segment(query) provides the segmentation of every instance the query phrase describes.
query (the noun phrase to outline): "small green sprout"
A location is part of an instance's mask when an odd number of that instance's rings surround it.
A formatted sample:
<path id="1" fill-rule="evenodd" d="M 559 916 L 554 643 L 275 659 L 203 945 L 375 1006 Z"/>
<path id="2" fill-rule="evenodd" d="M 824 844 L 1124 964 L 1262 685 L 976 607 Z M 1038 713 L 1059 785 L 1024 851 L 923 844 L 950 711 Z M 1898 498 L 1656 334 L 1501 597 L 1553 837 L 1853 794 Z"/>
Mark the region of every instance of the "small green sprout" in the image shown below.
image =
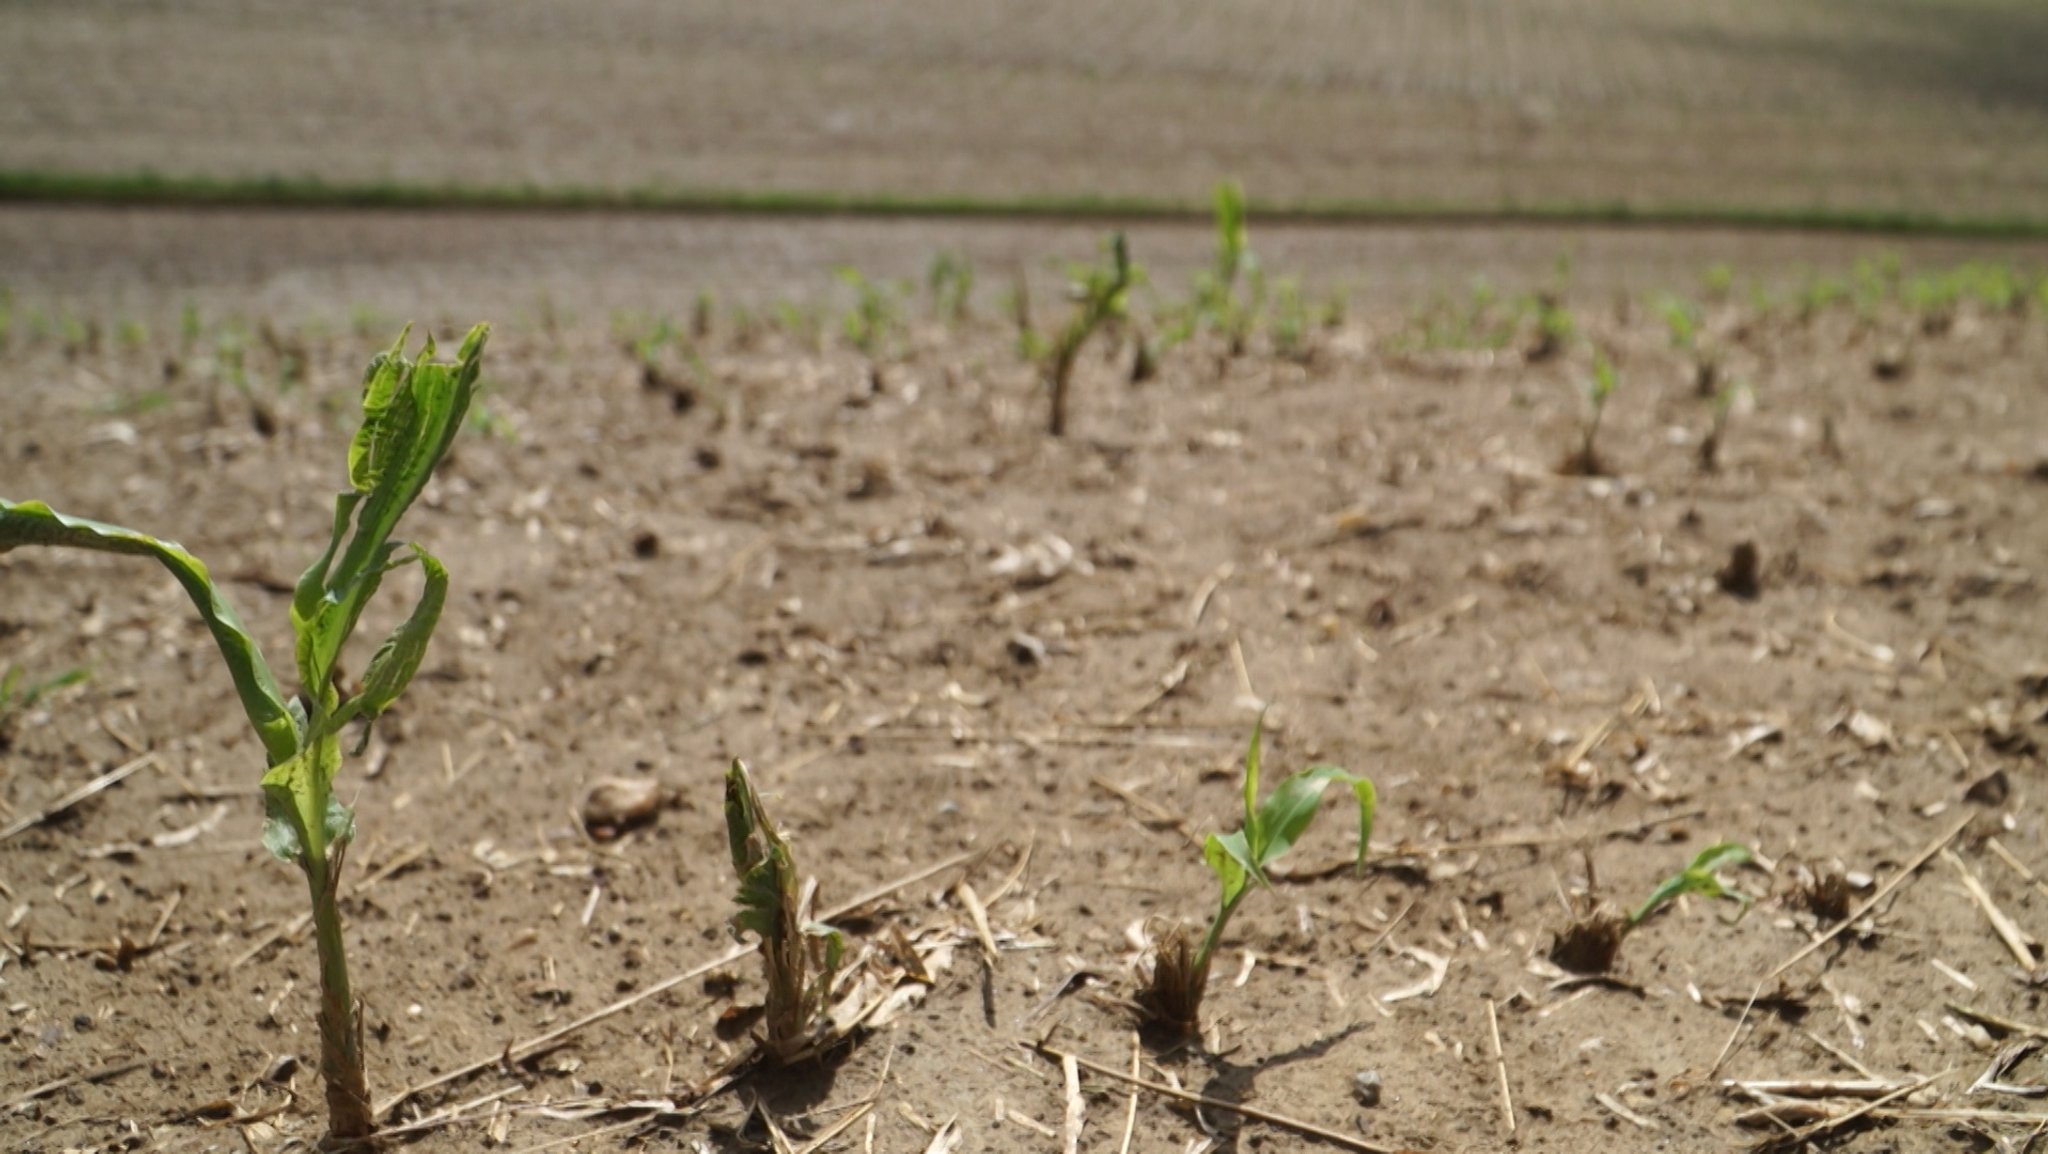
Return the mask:
<path id="1" fill-rule="evenodd" d="M 1563 474 L 1577 476 L 1606 476 L 1606 467 L 1597 450 L 1596 439 L 1604 414 L 1605 408 L 1618 386 L 1618 376 L 1612 363 L 1604 353 L 1595 352 L 1592 378 L 1583 382 L 1581 388 L 1587 402 L 1587 414 L 1581 426 L 1580 441 L 1576 449 L 1567 456 L 1560 470 Z"/>
<path id="2" fill-rule="evenodd" d="M 759 938 L 767 983 L 763 1052 L 778 1065 L 804 1058 L 825 1039 L 829 1023 L 824 1012 L 844 955 L 844 936 L 830 926 L 804 920 L 799 877 L 786 841 L 767 816 L 743 763 L 735 759 L 726 773 L 724 806 L 731 858 L 740 883 L 735 899 L 739 909 L 731 921 L 735 936 L 751 932 Z"/>
<path id="3" fill-rule="evenodd" d="M 1307 336 L 1311 325 L 1309 308 L 1297 281 L 1292 278 L 1281 278 L 1274 284 L 1274 305 L 1271 320 L 1271 334 L 1275 353 L 1286 359 L 1299 362 L 1308 360 Z"/>
<path id="4" fill-rule="evenodd" d="M 934 257 L 927 274 L 927 286 L 934 318 L 948 324 L 957 324 L 967 318 L 975 276 L 972 263 L 963 254 L 945 249 Z"/>
<path id="5" fill-rule="evenodd" d="M 842 322 L 842 330 L 848 341 L 865 356 L 873 358 L 882 353 L 899 324 L 898 310 L 895 297 L 886 283 L 871 280 L 855 267 L 843 266 L 836 271 L 839 279 L 855 291 L 855 306 Z"/>
<path id="6" fill-rule="evenodd" d="M 218 382 L 227 384 L 245 395 L 251 392 L 246 367 L 247 339 L 237 327 L 227 327 L 217 336 L 214 355 L 215 375 Z"/>
<path id="7" fill-rule="evenodd" d="M 680 335 L 672 322 L 666 317 L 661 317 L 643 333 L 635 334 L 630 341 L 630 350 L 635 359 L 641 363 L 643 370 L 658 363 L 664 349 L 678 341 Z"/>
<path id="8" fill-rule="evenodd" d="M 0 677 L 0 752 L 10 748 L 13 740 L 13 724 L 18 717 L 32 708 L 45 696 L 89 679 L 91 673 L 85 668 L 75 668 L 42 680 L 22 684 L 23 670 L 18 666 L 10 665 Z"/>
<path id="9" fill-rule="evenodd" d="M 1173 927 L 1158 945 L 1149 982 L 1139 996 L 1140 1005 L 1161 1025 L 1187 1035 L 1199 1032 L 1199 1013 L 1215 948 L 1237 907 L 1253 889 L 1270 885 L 1266 871 L 1285 856 L 1312 823 L 1325 788 L 1333 782 L 1350 787 L 1357 802 L 1360 817 L 1356 867 L 1363 870 L 1376 812 L 1376 792 L 1371 780 L 1329 765 L 1313 765 L 1288 777 L 1262 803 L 1259 798 L 1263 717 L 1255 724 L 1245 762 L 1242 826 L 1232 833 L 1207 837 L 1203 857 L 1220 882 L 1219 908 L 1197 944 L 1182 926 Z"/>
<path id="10" fill-rule="evenodd" d="M 1266 282 L 1249 244 L 1247 202 L 1242 187 L 1235 180 L 1220 183 L 1213 193 L 1213 217 L 1217 243 L 1214 269 L 1197 277 L 1186 326 L 1188 334 L 1205 322 L 1227 338 L 1233 355 L 1241 353 L 1262 307 Z M 1236 288 L 1242 279 L 1251 282 L 1250 299 L 1240 299 Z"/>
<path id="11" fill-rule="evenodd" d="M 1740 843 L 1722 842 L 1701 851 L 1685 869 L 1665 879 L 1629 917 L 1630 927 L 1639 925 L 1659 909 L 1685 894 L 1696 894 L 1711 898 L 1727 898 L 1737 901 L 1745 911 L 1752 902 L 1748 895 L 1724 885 L 1717 876 L 1718 871 L 1751 862 L 1754 854 Z"/>
<path id="12" fill-rule="evenodd" d="M 1543 361 L 1551 359 L 1564 352 L 1576 334 L 1576 321 L 1558 293 L 1546 289 L 1536 293 L 1531 300 L 1537 331 L 1535 343 L 1528 349 L 1527 358 L 1531 361 Z"/>
<path id="13" fill-rule="evenodd" d="M 1563 931 L 1556 935 L 1549 952 L 1550 961 L 1571 972 L 1582 974 L 1603 974 L 1613 971 L 1626 936 L 1661 908 L 1686 893 L 1738 901 L 1745 912 L 1751 902 L 1747 895 L 1724 885 L 1716 875 L 1719 871 L 1754 860 L 1750 849 L 1737 843 L 1723 842 L 1700 852 L 1685 869 L 1664 880 L 1632 914 L 1624 916 L 1606 903 L 1589 900 Z"/>
<path id="14" fill-rule="evenodd" d="M 816 306 L 785 300 L 776 302 L 773 306 L 776 327 L 803 348 L 815 354 L 822 353 L 825 341 L 825 319 Z"/>
<path id="15" fill-rule="evenodd" d="M 1129 258 L 1124 234 L 1116 233 L 1109 243 L 1109 262 L 1081 269 L 1071 290 L 1077 301 L 1076 311 L 1042 356 L 1043 373 L 1051 394 L 1048 430 L 1053 437 L 1063 436 L 1066 430 L 1070 379 L 1081 349 L 1093 332 L 1125 314 L 1127 290 L 1139 275 Z"/>
<path id="16" fill-rule="evenodd" d="M 1658 310 L 1665 323 L 1672 347 L 1679 352 L 1688 356 L 1695 354 L 1697 350 L 1701 316 L 1698 306 L 1689 300 L 1677 297 L 1666 297 L 1658 302 Z"/>
<path id="17" fill-rule="evenodd" d="M 301 868 L 309 888 L 322 988 L 318 1019 L 330 1138 L 341 1142 L 368 1139 L 374 1126 L 363 1060 L 363 1017 L 350 987 L 338 899 L 340 875 L 354 828 L 354 814 L 332 795 L 342 756 L 340 734 L 353 722 L 371 723 L 394 704 L 419 668 L 446 599 L 448 576 L 440 562 L 417 544 L 390 540 L 399 520 L 419 495 L 461 427 L 476 385 L 489 326 L 478 325 L 466 336 L 455 364 L 434 362 L 431 339 L 416 362 L 404 353 L 408 331 L 372 361 L 363 385 L 362 420 L 348 451 L 349 488 L 337 495 L 330 540 L 295 586 L 290 613 L 300 691 L 286 698 L 269 664 L 202 562 L 176 544 L 131 529 L 59 514 L 43 503 L 0 501 L 0 553 L 24 545 L 52 545 L 154 557 L 178 579 L 213 636 L 248 720 L 264 748 L 268 768 L 261 781 L 267 817 L 261 840 L 272 854 Z M 357 691 L 344 694 L 338 666 L 346 643 L 387 574 L 417 561 L 425 580 L 419 601 L 370 658 Z"/>
<path id="18" fill-rule="evenodd" d="M 66 356 L 74 359 L 86 353 L 98 354 L 101 346 L 101 329 L 97 318 L 83 318 L 67 309 L 60 316 L 61 337 Z"/>

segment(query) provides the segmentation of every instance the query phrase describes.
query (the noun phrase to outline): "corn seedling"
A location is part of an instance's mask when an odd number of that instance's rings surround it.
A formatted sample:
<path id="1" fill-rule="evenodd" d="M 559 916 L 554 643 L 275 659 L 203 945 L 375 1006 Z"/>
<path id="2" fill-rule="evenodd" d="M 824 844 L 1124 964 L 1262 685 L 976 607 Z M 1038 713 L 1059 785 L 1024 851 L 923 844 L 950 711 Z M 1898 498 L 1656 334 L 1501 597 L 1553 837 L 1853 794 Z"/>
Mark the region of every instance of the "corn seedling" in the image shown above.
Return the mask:
<path id="1" fill-rule="evenodd" d="M 1612 364 L 1605 354 L 1596 352 L 1592 379 L 1582 382 L 1581 388 L 1587 402 L 1587 413 L 1581 425 L 1579 445 L 1563 461 L 1560 472 L 1574 476 L 1606 476 L 1606 467 L 1597 450 L 1596 440 L 1606 407 L 1618 385 L 1618 377 Z"/>
<path id="2" fill-rule="evenodd" d="M 731 923 L 736 936 L 750 932 L 759 939 L 767 983 L 763 1052 L 778 1065 L 796 1060 L 813 1050 L 826 1036 L 828 1020 L 824 1012 L 844 954 L 844 937 L 834 928 L 806 920 L 798 873 L 788 846 L 764 810 L 743 763 L 735 759 L 727 772 L 724 803 L 730 853 L 740 884 L 735 900 L 739 908 Z"/>
<path id="3" fill-rule="evenodd" d="M 44 697 L 54 692 L 86 681 L 90 675 L 85 668 L 75 668 L 45 679 L 23 684 L 23 672 L 20 667 L 10 665 L 0 677 L 0 752 L 12 746 L 14 724 L 18 718 L 32 708 Z"/>
<path id="4" fill-rule="evenodd" d="M 249 393 L 250 389 L 246 365 L 247 344 L 245 335 L 237 328 L 230 327 L 223 330 L 216 339 L 214 360 L 216 380 L 244 394 Z"/>
<path id="5" fill-rule="evenodd" d="M 838 278 L 855 292 L 855 306 L 842 321 L 842 330 L 848 342 L 864 355 L 872 359 L 882 353 L 898 323 L 898 312 L 895 299 L 886 283 L 871 280 L 853 266 L 843 266 L 837 271 Z"/>
<path id="6" fill-rule="evenodd" d="M 1701 317 L 1698 307 L 1692 302 L 1678 297 L 1665 297 L 1658 302 L 1658 312 L 1666 324 L 1668 336 L 1673 349 L 1687 356 L 1695 355 L 1697 349 Z"/>
<path id="7" fill-rule="evenodd" d="M 1213 269 L 1197 277 L 1193 299 L 1181 338 L 1190 335 L 1201 323 L 1208 323 L 1228 340 L 1231 355 L 1241 354 L 1262 307 L 1265 287 L 1256 256 L 1249 246 L 1247 201 L 1241 186 L 1233 180 L 1218 184 L 1213 195 L 1216 254 Z M 1240 299 L 1237 288 L 1241 279 L 1248 279 L 1253 287 L 1248 299 Z"/>
<path id="8" fill-rule="evenodd" d="M 295 586 L 290 611 L 300 691 L 289 698 L 204 564 L 175 543 L 117 526 L 63 515 L 39 502 L 0 502 L 0 552 L 24 545 L 52 545 L 154 557 L 179 581 L 209 629 L 268 762 L 261 783 L 267 816 L 262 841 L 271 854 L 300 867 L 309 887 L 321 979 L 319 1026 L 331 1139 L 364 1140 L 372 1131 L 360 1011 L 351 991 L 337 894 L 346 852 L 354 831 L 354 815 L 333 796 L 333 781 L 342 760 L 341 733 L 353 721 L 367 726 L 394 703 L 417 671 L 446 599 L 448 577 L 442 564 L 420 546 L 390 537 L 460 430 L 474 391 L 488 328 L 480 324 L 464 339 L 455 364 L 434 361 L 431 339 L 416 362 L 405 355 L 406 333 L 371 362 L 362 391 L 362 420 L 348 451 L 349 487 L 337 496 L 330 539 Z M 425 578 L 420 599 L 370 658 L 357 691 L 344 693 L 338 666 L 348 639 L 388 572 L 417 561 Z"/>
<path id="9" fill-rule="evenodd" d="M 1695 894 L 1711 898 L 1727 898 L 1737 901 L 1745 912 L 1750 904 L 1749 896 L 1726 886 L 1717 876 L 1719 871 L 1753 861 L 1752 851 L 1739 843 L 1722 842 L 1701 851 L 1685 869 L 1665 879 L 1629 917 L 1631 927 L 1639 925 L 1658 910 L 1683 895 Z"/>
<path id="10" fill-rule="evenodd" d="M 1534 362 L 1552 359 L 1565 351 L 1576 333 L 1575 319 L 1557 293 L 1546 289 L 1535 294 L 1530 303 L 1535 315 L 1536 337 L 1526 355 L 1528 360 Z"/>
<path id="11" fill-rule="evenodd" d="M 1307 338 L 1311 325 L 1308 306 L 1296 281 L 1291 278 L 1281 278 L 1274 285 L 1274 304 L 1270 322 L 1272 340 L 1275 353 L 1283 358 L 1304 363 L 1309 355 Z"/>
<path id="12" fill-rule="evenodd" d="M 1750 903 L 1748 896 L 1723 884 L 1717 876 L 1719 871 L 1752 861 L 1751 851 L 1737 843 L 1719 843 L 1699 853 L 1685 869 L 1665 879 L 1633 913 L 1624 916 L 1603 903 L 1593 903 L 1556 936 L 1548 956 L 1562 968 L 1581 974 L 1607 973 L 1613 969 L 1627 935 L 1663 907 L 1686 893 L 1737 900 L 1745 911 Z"/>
<path id="13" fill-rule="evenodd" d="M 1402 343 L 1411 351 L 1435 352 L 1484 350 L 1499 351 L 1510 347 L 1522 330 L 1522 316 L 1535 308 L 1534 298 L 1505 302 L 1488 281 L 1482 279 L 1475 281 L 1463 300 L 1454 300 L 1439 294 L 1416 314 Z"/>
<path id="14" fill-rule="evenodd" d="M 97 319 L 82 318 L 67 310 L 62 313 L 59 321 L 63 349 L 68 359 L 75 359 L 87 353 L 98 354 L 101 343 L 101 330 Z"/>
<path id="15" fill-rule="evenodd" d="M 1269 885 L 1267 870 L 1286 855 L 1315 818 L 1324 789 L 1333 782 L 1349 786 L 1358 804 L 1360 820 L 1356 867 L 1364 867 L 1376 811 L 1376 792 L 1371 781 L 1329 765 L 1313 765 L 1286 778 L 1262 803 L 1259 798 L 1263 717 L 1255 725 L 1245 761 L 1242 828 L 1227 835 L 1211 834 L 1204 843 L 1204 859 L 1220 883 L 1219 907 L 1198 943 L 1183 926 L 1176 925 L 1164 936 L 1156 949 L 1151 976 L 1139 996 L 1140 1006 L 1160 1025 L 1188 1036 L 1199 1032 L 1199 1015 L 1214 951 L 1233 914 L 1253 889 Z"/>
<path id="16" fill-rule="evenodd" d="M 1063 436 L 1066 430 L 1070 379 L 1080 351 L 1089 337 L 1106 323 L 1124 315 L 1127 291 L 1135 276 L 1122 233 L 1112 236 L 1108 263 L 1082 269 L 1071 289 L 1077 301 L 1076 311 L 1045 353 L 1042 362 L 1051 397 L 1048 430 L 1053 437 Z"/>
<path id="17" fill-rule="evenodd" d="M 956 324 L 967 318 L 974 281 L 974 270 L 971 262 L 963 255 L 950 250 L 940 252 L 933 260 L 927 272 L 927 286 L 934 318 L 946 324 Z"/>
<path id="18" fill-rule="evenodd" d="M 1808 321 L 1842 303 L 1851 299 L 1852 291 L 1848 282 L 1839 277 L 1818 276 L 1809 279 L 1797 295 L 1797 311 L 1801 320 Z"/>
<path id="19" fill-rule="evenodd" d="M 1003 295 L 1002 305 L 1016 329 L 1016 348 L 1019 359 L 1028 362 L 1038 362 L 1046 351 L 1044 339 L 1036 330 L 1033 316 L 1029 281 L 1022 267 L 1013 268 L 1011 290 Z"/>
<path id="20" fill-rule="evenodd" d="M 1725 302 L 1732 296 L 1735 278 L 1732 268 L 1727 263 L 1716 263 L 1708 268 L 1702 276 L 1702 287 L 1708 299 L 1718 302 Z"/>
<path id="21" fill-rule="evenodd" d="M 822 354 L 825 338 L 825 319 L 814 306 L 790 301 L 779 301 L 773 306 L 776 325 L 791 339 L 804 349 L 814 354 Z"/>

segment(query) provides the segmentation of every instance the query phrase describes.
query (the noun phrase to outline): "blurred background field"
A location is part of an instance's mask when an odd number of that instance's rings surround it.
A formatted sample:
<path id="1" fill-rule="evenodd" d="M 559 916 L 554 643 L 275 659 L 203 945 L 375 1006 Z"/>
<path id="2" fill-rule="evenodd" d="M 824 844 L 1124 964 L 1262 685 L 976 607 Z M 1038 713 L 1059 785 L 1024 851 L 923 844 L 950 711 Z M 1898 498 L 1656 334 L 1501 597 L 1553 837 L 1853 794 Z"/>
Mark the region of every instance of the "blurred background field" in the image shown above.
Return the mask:
<path id="1" fill-rule="evenodd" d="M 2003 219 L 2048 214 L 2048 8 L 2033 0 L 1369 0 L 1129 0 L 1109 6 L 1087 1 L 903 0 L 853 6 L 822 0 L 608 0 L 570 5 L 518 0 L 279 5 L 243 0 L 134 4 L 25 0 L 0 7 L 0 167 L 11 172 L 312 180 L 342 184 L 893 196 L 995 200 L 1130 198 L 1198 205 L 1216 180 L 1236 176 L 1263 206 L 1387 206 L 1894 213 Z"/>

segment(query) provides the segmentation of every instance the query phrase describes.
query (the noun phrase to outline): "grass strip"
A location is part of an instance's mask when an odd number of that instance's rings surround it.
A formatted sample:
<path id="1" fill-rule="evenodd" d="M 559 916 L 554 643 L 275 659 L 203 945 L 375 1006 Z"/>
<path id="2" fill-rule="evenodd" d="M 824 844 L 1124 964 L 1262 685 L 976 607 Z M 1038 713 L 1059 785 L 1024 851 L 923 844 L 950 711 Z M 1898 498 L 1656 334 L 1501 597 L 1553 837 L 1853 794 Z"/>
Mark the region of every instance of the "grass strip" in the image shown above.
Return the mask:
<path id="1" fill-rule="evenodd" d="M 315 177 L 219 177 L 167 175 L 150 171 L 103 173 L 0 169 L 0 203 L 186 207 L 555 212 L 613 211 L 662 213 L 1195 223 L 1208 221 L 1211 207 L 1197 199 L 1056 194 L 1002 197 L 796 190 L 431 184 L 329 181 Z M 1259 202 L 1260 223 L 1505 227 L 1537 225 L 1837 233 L 1989 240 L 2048 239 L 2048 216 L 1977 215 L 1871 208 L 1577 202 L 1492 204 L 1333 199 Z"/>

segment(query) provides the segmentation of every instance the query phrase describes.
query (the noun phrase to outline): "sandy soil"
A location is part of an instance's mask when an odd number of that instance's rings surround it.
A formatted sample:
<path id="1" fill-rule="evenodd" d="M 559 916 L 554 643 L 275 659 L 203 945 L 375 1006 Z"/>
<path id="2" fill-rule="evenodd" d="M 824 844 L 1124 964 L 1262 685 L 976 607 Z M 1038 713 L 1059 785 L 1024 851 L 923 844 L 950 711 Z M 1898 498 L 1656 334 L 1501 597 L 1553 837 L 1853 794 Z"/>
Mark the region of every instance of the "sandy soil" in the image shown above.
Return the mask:
<path id="1" fill-rule="evenodd" d="M 214 176 L 316 176 L 341 181 L 812 190 L 1008 196 L 1100 194 L 1199 198 L 1224 175 L 1271 199 L 1501 204 L 1615 202 L 2037 213 L 2048 188 L 2048 13 L 2031 0 L 1896 0 L 1852 7 L 1820 0 L 1532 0 L 1286 0 L 1250 5 L 1180 0 L 1127 0 L 1110 13 L 1088 0 L 903 0 L 850 6 L 814 0 L 604 0 L 567 9 L 543 0 L 398 0 L 287 9 L 247 0 L 142 5 L 36 0 L 0 7 L 0 133 L 7 167 Z"/>
<path id="2" fill-rule="evenodd" d="M 1229 828 L 1244 737 L 1267 705 L 1275 768 L 1328 759 L 1375 778 L 1383 798 L 1371 870 L 1348 876 L 1340 812 L 1305 839 L 1295 876 L 1249 901 L 1219 957 L 1205 1046 L 1149 1053 L 1145 1074 L 1396 1149 L 1717 1150 L 1756 1140 L 1720 1079 L 1948 1076 L 1911 1105 L 2027 1111 L 2024 1098 L 1967 1090 L 1999 1045 L 1951 1005 L 2040 1022 L 2039 990 L 1965 889 L 1965 874 L 2022 927 L 2048 930 L 2048 900 L 2005 860 L 2048 869 L 2039 785 L 2048 331 L 2039 318 L 1966 310 L 1944 329 L 1899 311 L 1711 309 L 1723 371 L 1756 387 L 1727 430 L 1719 472 L 1697 465 L 1709 411 L 1643 295 L 1574 286 L 1568 299 L 1623 375 L 1600 437 L 1613 477 L 1562 477 L 1555 468 L 1579 425 L 1585 345 L 1554 359 L 1417 343 L 1412 311 L 1369 296 L 1302 361 L 1198 339 L 1135 387 L 1105 344 L 1083 363 L 1072 438 L 1043 436 L 1043 398 L 1001 322 L 914 323 L 875 361 L 717 315 L 690 358 L 669 347 L 650 382 L 599 312 L 645 288 L 648 258 L 603 296 L 589 267 L 493 290 L 557 295 L 556 327 L 505 317 L 488 353 L 489 424 L 464 440 L 407 530 L 448 561 L 458 588 L 423 676 L 345 780 L 361 821 L 346 905 L 379 1098 L 503 1051 L 722 956 L 730 907 L 717 784 L 729 757 L 748 759 L 828 906 L 971 850 L 985 856 L 911 884 L 845 920 L 859 944 L 919 943 L 933 975 L 924 1001 L 820 1070 L 754 1076 L 694 1106 L 693 1089 L 739 1051 L 719 1019 L 759 990 L 742 961 L 397 1107 L 394 1124 L 463 1106 L 469 1119 L 416 1137 L 420 1151 L 520 1148 L 629 1123 L 584 1148 L 767 1149 L 753 1103 L 800 1141 L 872 1095 L 878 1107 L 835 1147 L 916 1152 L 950 1119 L 965 1149 L 1051 1149 L 1067 1105 L 1057 1065 L 1016 1044 L 1040 1039 L 1112 1067 L 1129 1063 L 1136 932 L 1205 915 L 1213 896 L 1192 836 Z M 128 560 L 21 550 L 0 559 L 0 664 L 92 676 L 5 721 L 0 822 L 33 815 L 79 783 L 147 757 L 121 784 L 0 842 L 0 1144 L 12 1149 L 278 1150 L 318 1134 L 311 946 L 295 928 L 301 882 L 258 848 L 257 749 L 176 586 Z M 272 654 L 287 652 L 284 595 L 326 521 L 358 372 L 374 345 L 342 310 L 447 249 L 356 279 L 338 255 L 289 271 L 255 243 L 211 249 L 207 229 L 281 227 L 272 219 L 200 218 L 183 238 L 138 215 L 131 260 L 164 262 L 137 290 L 94 255 L 36 265 L 16 312 L 61 299 L 99 346 L 19 322 L 0 370 L 2 490 L 163 532 L 207 558 Z M 1757 907 L 1686 899 L 1633 933 L 1612 981 L 1566 982 L 1545 960 L 1570 903 L 1594 895 L 1626 907 L 1716 839 L 1752 844 L 1766 864 L 1729 874 Z M 1142 1094 L 1133 1149 L 1306 1149 L 1309 1138 Z M 1798 896 L 1802 870 L 1887 881 L 1969 820 L 1952 844 L 1828 946 L 1751 993 L 1827 925 Z M 600 843 L 576 819 L 583 791 L 604 776 L 658 782 L 667 802 L 652 825 Z M 1952 1150 L 1974 1141 L 1955 1121 L 1920 1117 L 1853 1131 L 1851 1149 Z M 1086 1074 L 1084 1149 L 1114 1149 L 1125 1125 L 1126 1087 Z M 172 325 L 124 343 L 122 315 L 162 316 L 208 285 L 206 330 L 187 348 Z M 7 215 L 14 246 L 110 227 L 69 214 Z M 449 275 L 464 305 L 519 269 L 511 247 Z M 1717 577 L 1743 541 L 1761 552 L 1759 596 L 1732 596 Z M 245 395 L 221 363 L 221 317 L 248 317 Z M 998 953 L 985 969 L 961 881 L 983 897 Z M 704 224 L 637 221 L 620 234 L 682 245 Z M 883 225 L 846 224 L 830 243 L 904 250 Z M 461 250 L 465 219 L 406 225 Z M 1398 251 L 1423 239 L 1368 233 L 1359 251 Z M 736 243 L 772 252 L 775 233 L 748 223 Z M 1385 1086 L 1375 1107 L 1354 1096 L 1364 1071 Z M 299 384 L 278 389 L 282 356 L 302 358 Z"/>

